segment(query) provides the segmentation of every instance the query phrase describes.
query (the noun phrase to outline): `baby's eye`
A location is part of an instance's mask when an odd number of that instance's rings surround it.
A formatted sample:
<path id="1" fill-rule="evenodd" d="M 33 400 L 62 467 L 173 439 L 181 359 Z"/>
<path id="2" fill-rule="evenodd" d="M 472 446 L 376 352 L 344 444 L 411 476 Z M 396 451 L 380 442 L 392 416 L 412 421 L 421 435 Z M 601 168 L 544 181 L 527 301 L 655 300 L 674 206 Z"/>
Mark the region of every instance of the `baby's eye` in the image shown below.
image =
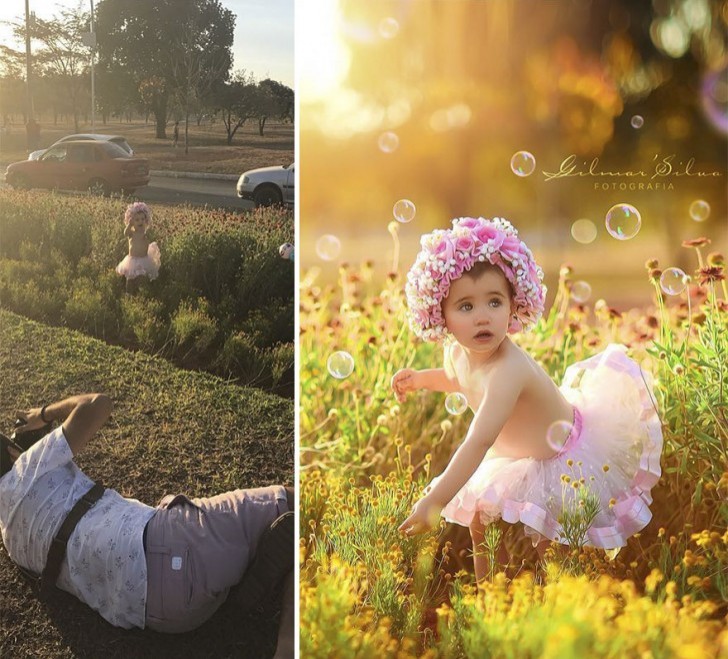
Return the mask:
<path id="1" fill-rule="evenodd" d="M 471 303 L 467 302 L 462 304 L 457 308 L 460 310 L 464 311 L 468 311 L 472 310 L 473 306 Z"/>
<path id="2" fill-rule="evenodd" d="M 495 298 L 490 301 L 490 306 L 496 308 L 501 306 L 502 302 L 499 298 Z"/>

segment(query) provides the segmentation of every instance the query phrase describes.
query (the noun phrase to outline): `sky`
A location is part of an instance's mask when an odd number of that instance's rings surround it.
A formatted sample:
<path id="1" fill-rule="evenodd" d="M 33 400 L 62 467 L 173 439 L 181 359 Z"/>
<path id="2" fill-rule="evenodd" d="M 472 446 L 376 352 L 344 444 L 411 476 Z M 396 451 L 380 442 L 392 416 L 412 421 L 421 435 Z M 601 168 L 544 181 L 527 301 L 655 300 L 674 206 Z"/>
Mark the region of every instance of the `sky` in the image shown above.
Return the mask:
<path id="1" fill-rule="evenodd" d="M 233 48 L 234 70 L 242 69 L 254 75 L 257 80 L 271 78 L 294 88 L 294 55 L 293 44 L 294 0 L 221 0 L 222 6 L 232 11 L 236 18 Z M 86 10 L 90 10 L 90 0 L 29 0 L 30 11 L 40 18 L 52 19 L 60 8 L 76 8 L 80 5 Z M 25 0 L 1 0 L 0 5 L 0 22 L 25 19 Z M 6 26 L 0 24 L 0 42 L 15 48 L 24 48 L 23 44 L 13 43 L 11 30 Z M 98 6 L 99 0 L 95 0 L 94 7 Z"/>

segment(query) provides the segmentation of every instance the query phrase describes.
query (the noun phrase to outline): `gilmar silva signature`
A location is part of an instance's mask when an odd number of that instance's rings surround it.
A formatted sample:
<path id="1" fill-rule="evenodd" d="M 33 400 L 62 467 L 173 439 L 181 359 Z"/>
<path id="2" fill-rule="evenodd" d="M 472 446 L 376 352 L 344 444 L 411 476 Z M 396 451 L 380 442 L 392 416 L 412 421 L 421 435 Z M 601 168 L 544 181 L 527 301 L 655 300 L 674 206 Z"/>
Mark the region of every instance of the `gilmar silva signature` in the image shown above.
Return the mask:
<path id="1" fill-rule="evenodd" d="M 640 170 L 616 170 L 612 171 L 600 169 L 598 157 L 593 158 L 589 163 L 582 161 L 585 169 L 581 169 L 576 162 L 576 154 L 571 154 L 562 161 L 558 171 L 554 172 L 543 171 L 544 180 L 548 181 L 565 178 L 584 178 L 588 177 L 597 178 L 640 179 L 652 181 L 658 179 L 688 177 L 722 177 L 722 172 L 696 169 L 694 157 L 675 163 L 676 153 L 660 158 L 659 154 L 652 157 L 655 162 L 651 171 Z"/>

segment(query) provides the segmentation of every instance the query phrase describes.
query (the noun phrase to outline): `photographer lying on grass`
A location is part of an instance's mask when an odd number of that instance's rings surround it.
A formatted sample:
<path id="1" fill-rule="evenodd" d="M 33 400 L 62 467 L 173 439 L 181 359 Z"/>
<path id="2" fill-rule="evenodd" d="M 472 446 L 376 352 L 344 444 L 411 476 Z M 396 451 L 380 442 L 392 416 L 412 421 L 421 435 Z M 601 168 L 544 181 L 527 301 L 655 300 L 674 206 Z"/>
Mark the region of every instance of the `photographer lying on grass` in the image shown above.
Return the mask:
<path id="1" fill-rule="evenodd" d="M 115 626 L 149 628 L 158 632 L 177 633 L 193 630 L 211 617 L 228 596 L 242 613 L 255 609 L 277 584 L 285 582 L 283 604 L 276 657 L 293 656 L 293 583 L 294 543 L 293 490 L 279 486 L 234 491 L 204 499 L 168 495 L 154 508 L 94 483 L 72 462 L 111 415 L 112 401 L 104 394 L 85 394 L 18 414 L 17 442 L 22 444 L 22 436 L 55 421 L 63 422 L 26 450 L 4 437 L 0 474 L 0 531 L 9 555 L 24 570 L 40 575 L 44 590 L 55 585 L 79 598 Z"/>

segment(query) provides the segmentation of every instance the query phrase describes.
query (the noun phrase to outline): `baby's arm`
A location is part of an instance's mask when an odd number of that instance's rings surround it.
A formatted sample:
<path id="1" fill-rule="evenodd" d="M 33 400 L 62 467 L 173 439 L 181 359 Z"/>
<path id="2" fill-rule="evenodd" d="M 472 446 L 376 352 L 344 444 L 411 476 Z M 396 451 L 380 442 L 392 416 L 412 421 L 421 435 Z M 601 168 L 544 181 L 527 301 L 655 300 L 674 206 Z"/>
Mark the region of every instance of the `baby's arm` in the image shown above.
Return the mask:
<path id="1" fill-rule="evenodd" d="M 399 402 L 404 402 L 407 393 L 420 389 L 426 389 L 431 391 L 444 392 L 450 392 L 457 391 L 457 384 L 455 380 L 448 377 L 444 368 L 417 370 L 408 368 L 399 370 L 392 378 L 391 385 Z"/>
<path id="2" fill-rule="evenodd" d="M 429 492 L 416 503 L 411 514 L 398 529 L 408 534 L 423 532 L 435 526 L 441 510 L 457 493 L 469 479 L 483 460 L 486 452 L 498 436 L 514 409 L 516 403 L 526 383 L 526 376 L 524 372 L 505 363 L 493 373 L 488 387 L 475 415 L 464 440 L 453 456 L 438 482 Z"/>
<path id="3" fill-rule="evenodd" d="M 133 236 L 134 232 L 133 228 L 131 224 L 129 224 L 125 226 L 124 235 L 125 237 L 130 238 Z"/>

